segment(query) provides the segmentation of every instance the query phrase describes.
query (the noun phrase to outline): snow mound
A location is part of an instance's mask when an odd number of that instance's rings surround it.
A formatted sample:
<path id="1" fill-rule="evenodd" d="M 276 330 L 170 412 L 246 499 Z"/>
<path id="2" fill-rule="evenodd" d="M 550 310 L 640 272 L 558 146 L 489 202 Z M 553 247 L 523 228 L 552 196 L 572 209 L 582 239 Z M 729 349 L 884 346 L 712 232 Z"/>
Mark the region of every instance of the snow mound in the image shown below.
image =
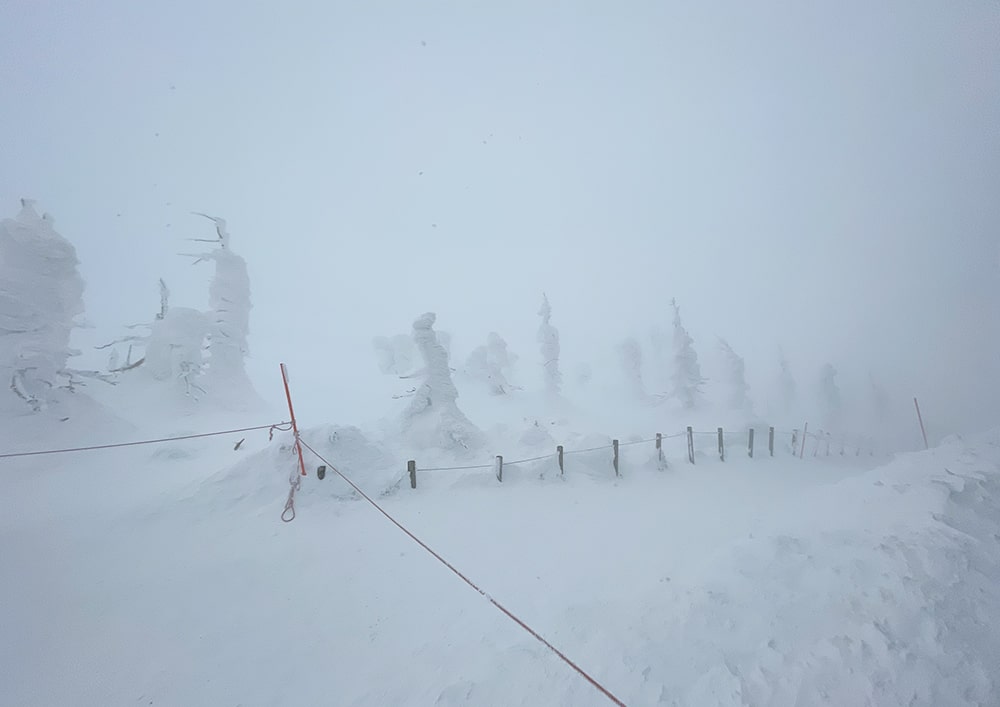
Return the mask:
<path id="1" fill-rule="evenodd" d="M 238 463 L 208 479 L 200 491 L 207 498 L 229 504 L 249 502 L 257 506 L 266 506 L 271 510 L 285 498 L 289 489 L 289 478 L 298 473 L 298 463 L 292 434 L 285 431 L 275 443 L 245 458 Z M 369 440 L 358 427 L 329 424 L 301 431 L 302 440 L 358 485 L 365 493 L 378 496 L 394 492 L 404 475 L 406 463 L 400 463 L 380 444 Z M 295 496 L 298 508 L 313 507 L 314 512 L 331 499 L 340 501 L 358 499 L 359 495 L 331 469 L 327 467 L 325 480 L 319 480 L 315 470 L 324 463 L 304 446 L 303 452 L 308 475 Z"/>

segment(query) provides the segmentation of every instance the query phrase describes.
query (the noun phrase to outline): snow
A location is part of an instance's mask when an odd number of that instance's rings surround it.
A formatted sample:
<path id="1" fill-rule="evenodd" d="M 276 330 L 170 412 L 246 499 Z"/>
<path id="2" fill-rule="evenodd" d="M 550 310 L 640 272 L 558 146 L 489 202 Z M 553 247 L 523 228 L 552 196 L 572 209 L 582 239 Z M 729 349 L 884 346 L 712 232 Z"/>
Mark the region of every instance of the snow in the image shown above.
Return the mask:
<path id="1" fill-rule="evenodd" d="M 418 488 L 410 490 L 404 462 L 415 455 L 423 469 L 450 459 L 388 438 L 378 426 L 307 425 L 302 438 L 373 496 L 392 515 L 629 704 L 724 705 L 990 705 L 1000 683 L 1000 553 L 1000 432 L 947 440 L 938 448 L 888 459 L 845 455 L 793 458 L 783 436 L 772 459 L 759 432 L 755 459 L 742 452 L 743 437 L 732 439 L 725 464 L 714 454 L 714 438 L 699 436 L 697 465 L 688 464 L 683 436 L 664 442 L 669 468 L 659 471 L 652 443 L 625 444 L 652 436 L 646 407 L 627 420 L 634 432 L 621 435 L 621 479 L 610 470 L 610 428 L 583 407 L 543 393 L 494 397 L 481 387 L 461 396 L 471 417 L 482 425 L 490 448 L 476 459 L 488 466 L 496 452 L 508 459 L 601 446 L 594 452 L 566 455 L 562 477 L 553 458 L 505 467 L 503 484 L 487 470 L 418 472 Z M 316 459 L 309 454 L 294 523 L 278 521 L 295 463 L 290 432 L 262 432 L 71 455 L 0 460 L 0 704 L 22 705 L 531 704 L 607 705 L 595 689 L 400 532 L 335 476 L 315 478 Z M 137 430 L 87 398 L 73 396 L 71 421 L 59 425 L 56 410 L 6 420 L 14 450 L 261 424 L 259 416 L 169 410 Z M 659 420 L 665 435 L 681 427 Z"/>

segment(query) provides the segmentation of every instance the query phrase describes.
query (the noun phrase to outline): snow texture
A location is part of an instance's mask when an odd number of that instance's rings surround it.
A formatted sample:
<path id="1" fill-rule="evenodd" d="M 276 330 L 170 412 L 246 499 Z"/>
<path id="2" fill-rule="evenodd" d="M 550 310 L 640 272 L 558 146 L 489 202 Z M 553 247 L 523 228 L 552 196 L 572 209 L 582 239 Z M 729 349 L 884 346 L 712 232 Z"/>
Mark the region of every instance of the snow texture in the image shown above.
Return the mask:
<path id="1" fill-rule="evenodd" d="M 658 471 L 650 447 L 622 446 L 623 478 L 610 475 L 608 449 L 568 456 L 562 477 L 551 459 L 506 468 L 502 486 L 489 469 L 464 473 L 464 486 L 427 472 L 414 492 L 407 487 L 403 455 L 354 426 L 324 425 L 303 431 L 303 439 L 377 498 L 382 507 L 629 704 L 807 707 L 827 705 L 992 705 L 1000 687 L 1000 634 L 994 626 L 1000 607 L 1000 432 L 959 440 L 869 468 L 846 458 L 800 460 L 790 456 L 686 464 L 682 439 L 667 447 L 672 469 Z M 252 434 L 234 451 L 232 440 L 190 440 L 157 447 L 101 451 L 60 461 L 32 458 L 9 460 L 0 482 L 0 570 L 5 594 L 0 606 L 0 703 L 32 707 L 56 704 L 326 704 L 377 705 L 390 704 L 607 704 L 595 689 L 363 502 L 331 471 L 319 482 L 311 455 L 291 525 L 277 521 L 295 462 L 291 434 Z M 553 427 L 536 419 L 522 435 L 531 447 L 548 448 Z M 561 427 L 557 437 L 571 449 L 608 444 L 606 435 L 571 435 Z M 33 447 L 57 431 L 13 422 L 22 444 Z M 117 434 L 82 415 L 83 439 Z M 175 431 L 217 425 L 219 420 L 198 419 Z"/>

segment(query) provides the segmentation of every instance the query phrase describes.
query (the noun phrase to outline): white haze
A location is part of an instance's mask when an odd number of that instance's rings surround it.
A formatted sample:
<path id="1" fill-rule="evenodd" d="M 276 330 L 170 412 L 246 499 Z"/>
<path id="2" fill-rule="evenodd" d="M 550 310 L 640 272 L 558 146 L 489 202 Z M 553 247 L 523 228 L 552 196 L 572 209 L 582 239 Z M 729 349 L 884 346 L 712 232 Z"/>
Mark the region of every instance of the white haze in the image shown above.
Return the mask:
<path id="1" fill-rule="evenodd" d="M 226 217 L 235 250 L 247 260 L 253 294 L 250 373 L 258 390 L 280 410 L 279 360 L 290 364 L 301 415 L 311 423 L 354 422 L 382 414 L 392 387 L 378 370 L 371 337 L 407 332 L 418 314 L 433 310 L 461 360 L 493 330 L 504 336 L 523 369 L 540 365 L 536 336 L 542 291 L 550 297 L 568 379 L 580 363 L 617 367 L 616 345 L 631 334 L 648 346 L 650 325 L 670 326 L 670 297 L 676 297 L 710 376 L 719 335 L 743 357 L 755 401 L 778 374 L 778 346 L 783 347 L 803 392 L 811 391 L 827 360 L 839 369 L 846 398 L 867 396 L 869 373 L 891 390 L 896 413 L 910 417 L 909 398 L 918 395 L 935 435 L 998 422 L 1000 383 L 1000 5 L 995 2 L 701 3 L 341 3 L 47 2 L 7 0 L 0 10 L 0 216 L 14 216 L 21 196 L 33 197 L 79 251 L 90 330 L 77 333 L 81 347 L 111 340 L 124 324 L 149 320 L 159 307 L 157 278 L 166 278 L 177 305 L 205 307 L 210 268 L 176 256 L 193 248 L 184 238 L 211 236 L 211 224 L 190 211 Z"/>

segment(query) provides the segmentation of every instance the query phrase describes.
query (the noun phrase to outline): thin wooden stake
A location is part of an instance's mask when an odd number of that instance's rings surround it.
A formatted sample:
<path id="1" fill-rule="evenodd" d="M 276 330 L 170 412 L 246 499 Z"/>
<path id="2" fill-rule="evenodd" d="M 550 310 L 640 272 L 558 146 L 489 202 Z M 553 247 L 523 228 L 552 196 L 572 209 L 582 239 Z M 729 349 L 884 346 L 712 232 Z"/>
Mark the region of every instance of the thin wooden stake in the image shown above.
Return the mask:
<path id="1" fill-rule="evenodd" d="M 914 397 L 914 403 L 923 439 L 925 445 L 925 449 L 929 449 L 929 446 L 925 428 L 922 417 L 918 402 L 916 397 Z"/>
<path id="2" fill-rule="evenodd" d="M 496 474 L 498 481 L 502 483 L 503 479 L 503 457 L 500 455 L 496 455 Z"/>
<path id="3" fill-rule="evenodd" d="M 296 450 L 298 457 L 301 474 L 302 477 L 307 475 L 305 468 L 303 456 L 296 419 L 293 408 L 290 392 L 286 365 L 281 362 L 280 367 L 290 415 Z"/>
<path id="4" fill-rule="evenodd" d="M 768 440 L 769 454 L 772 458 L 774 455 L 774 441 L 775 429 L 772 425 L 769 429 L 769 438 Z"/>
<path id="5" fill-rule="evenodd" d="M 615 439 L 612 441 L 613 451 L 613 465 L 616 477 L 620 477 L 619 458 L 619 440 Z"/>
<path id="6" fill-rule="evenodd" d="M 695 464 L 695 454 L 693 434 L 693 429 L 690 425 L 687 428 L 687 438 L 688 456 L 690 464 Z"/>
<path id="7" fill-rule="evenodd" d="M 658 469 L 662 470 L 666 467 L 664 454 L 662 448 L 662 433 L 656 433 L 656 443 Z"/>
<path id="8" fill-rule="evenodd" d="M 557 448 L 558 465 L 560 470 L 560 475 L 564 475 L 564 449 L 563 445 L 558 445 Z"/>
<path id="9" fill-rule="evenodd" d="M 721 461 L 725 461 L 725 453 L 724 440 L 723 427 L 717 428 L 718 440 L 718 448 L 720 459 Z"/>
<path id="10" fill-rule="evenodd" d="M 410 479 L 410 483 L 411 489 L 416 489 L 416 464 L 415 460 L 408 460 L 407 465 L 408 472 Z"/>
<path id="11" fill-rule="evenodd" d="M 754 447 L 754 438 L 755 432 L 754 428 L 750 428 L 748 434 L 748 456 L 753 459 Z"/>

